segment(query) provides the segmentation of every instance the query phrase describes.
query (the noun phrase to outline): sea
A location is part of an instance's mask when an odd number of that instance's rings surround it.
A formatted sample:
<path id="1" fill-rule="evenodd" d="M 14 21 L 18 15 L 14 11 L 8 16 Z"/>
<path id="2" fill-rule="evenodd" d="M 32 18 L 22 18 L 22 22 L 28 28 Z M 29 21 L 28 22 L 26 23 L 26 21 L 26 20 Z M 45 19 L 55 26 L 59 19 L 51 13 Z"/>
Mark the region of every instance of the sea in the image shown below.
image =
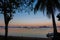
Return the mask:
<path id="1" fill-rule="evenodd" d="M 53 33 L 53 28 L 8 28 L 8 36 L 13 36 L 26 37 L 34 37 L 43 38 L 47 38 L 47 34 L 49 33 Z M 0 28 L 0 35 L 5 35 L 5 29 L 4 28 Z M 60 28 L 56 28 L 58 29 L 58 32 L 60 32 Z"/>

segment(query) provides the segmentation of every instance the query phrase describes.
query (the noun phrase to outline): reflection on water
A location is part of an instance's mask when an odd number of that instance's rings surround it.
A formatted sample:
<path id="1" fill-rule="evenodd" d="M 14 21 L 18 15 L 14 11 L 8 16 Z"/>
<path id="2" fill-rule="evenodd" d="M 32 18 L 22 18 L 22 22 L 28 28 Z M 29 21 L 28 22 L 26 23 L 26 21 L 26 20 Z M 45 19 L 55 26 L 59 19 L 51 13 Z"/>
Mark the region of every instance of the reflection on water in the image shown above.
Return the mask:
<path id="1" fill-rule="evenodd" d="M 32 28 L 34 29 L 30 28 L 31 29 L 27 28 L 9 28 L 8 31 L 8 35 L 11 36 L 19 36 L 32 37 L 46 37 L 46 34 L 50 33 L 48 32 L 53 32 L 53 29 L 51 28 Z M 0 35 L 4 35 L 4 33 L 5 33 L 3 28 L 0 28 Z M 59 27 L 58 30 L 59 30 L 60 30 Z M 58 31 L 58 32 L 59 32 L 59 31 Z"/>

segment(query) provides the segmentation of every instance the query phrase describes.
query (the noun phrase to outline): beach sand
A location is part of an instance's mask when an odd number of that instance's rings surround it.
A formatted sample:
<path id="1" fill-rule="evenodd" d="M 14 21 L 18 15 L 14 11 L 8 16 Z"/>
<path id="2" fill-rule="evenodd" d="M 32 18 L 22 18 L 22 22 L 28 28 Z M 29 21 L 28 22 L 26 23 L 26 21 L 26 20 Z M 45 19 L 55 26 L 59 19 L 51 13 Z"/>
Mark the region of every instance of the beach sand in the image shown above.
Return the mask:
<path id="1" fill-rule="evenodd" d="M 53 40 L 50 38 L 41 38 L 29 37 L 18 37 L 12 36 L 8 36 L 8 40 Z M 0 40 L 4 40 L 4 36 L 0 36 Z"/>

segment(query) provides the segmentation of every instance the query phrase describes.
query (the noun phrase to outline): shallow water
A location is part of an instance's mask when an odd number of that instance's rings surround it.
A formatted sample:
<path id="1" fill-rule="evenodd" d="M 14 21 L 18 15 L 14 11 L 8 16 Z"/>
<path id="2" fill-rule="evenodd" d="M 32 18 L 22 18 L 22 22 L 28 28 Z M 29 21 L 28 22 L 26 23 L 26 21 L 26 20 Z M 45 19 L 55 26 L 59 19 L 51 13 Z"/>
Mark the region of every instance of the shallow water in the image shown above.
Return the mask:
<path id="1" fill-rule="evenodd" d="M 8 36 L 18 36 L 31 37 L 37 37 L 46 38 L 46 34 L 53 32 L 53 29 L 51 28 L 32 28 L 34 29 L 30 28 L 31 29 L 27 28 L 9 28 L 8 31 Z M 3 28 L 0 28 L 0 35 L 4 35 L 5 32 Z M 60 28 L 58 28 L 58 33 L 60 29 Z"/>

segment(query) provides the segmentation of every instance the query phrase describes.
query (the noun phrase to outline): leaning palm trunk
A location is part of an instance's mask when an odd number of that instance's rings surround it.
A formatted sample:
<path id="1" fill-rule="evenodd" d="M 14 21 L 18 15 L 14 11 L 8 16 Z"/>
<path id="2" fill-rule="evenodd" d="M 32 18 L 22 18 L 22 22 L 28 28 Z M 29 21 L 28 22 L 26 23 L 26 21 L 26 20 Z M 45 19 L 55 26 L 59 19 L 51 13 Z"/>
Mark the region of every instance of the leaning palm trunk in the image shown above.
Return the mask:
<path id="1" fill-rule="evenodd" d="M 57 40 L 54 38 L 56 38 L 57 30 L 56 22 L 55 21 L 54 13 L 52 13 L 52 16 L 53 28 L 54 35 L 53 40 Z"/>

